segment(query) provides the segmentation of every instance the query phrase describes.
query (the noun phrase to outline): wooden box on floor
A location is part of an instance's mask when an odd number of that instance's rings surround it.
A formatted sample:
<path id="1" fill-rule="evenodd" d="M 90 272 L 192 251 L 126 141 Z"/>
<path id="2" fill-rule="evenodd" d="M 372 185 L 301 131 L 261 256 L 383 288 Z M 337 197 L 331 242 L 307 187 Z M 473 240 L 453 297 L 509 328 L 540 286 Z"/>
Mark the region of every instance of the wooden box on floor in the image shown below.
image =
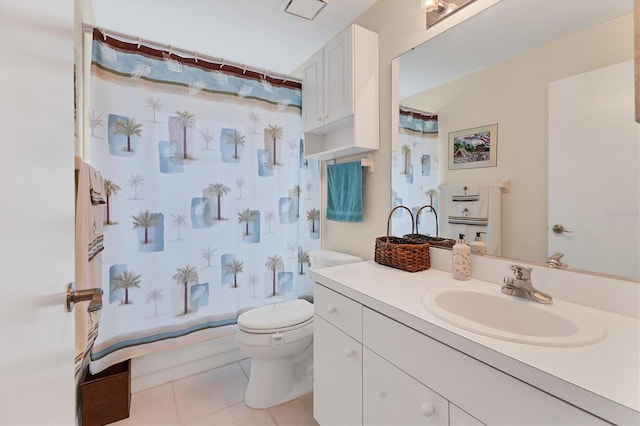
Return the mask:
<path id="1" fill-rule="evenodd" d="M 105 425 L 129 417 L 131 396 L 130 359 L 112 366 L 95 375 L 90 374 L 88 370 L 80 386 L 82 425 Z"/>

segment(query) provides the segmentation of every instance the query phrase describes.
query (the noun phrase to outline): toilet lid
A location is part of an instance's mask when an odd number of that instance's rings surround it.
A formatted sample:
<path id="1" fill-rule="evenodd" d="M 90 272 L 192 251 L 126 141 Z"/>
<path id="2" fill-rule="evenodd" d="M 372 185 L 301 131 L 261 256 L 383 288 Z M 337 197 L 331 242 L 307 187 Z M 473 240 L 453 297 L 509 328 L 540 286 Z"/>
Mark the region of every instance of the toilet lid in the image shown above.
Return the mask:
<path id="1" fill-rule="evenodd" d="M 313 305 L 304 299 L 294 300 L 268 305 L 253 309 L 242 314 L 238 318 L 237 323 L 240 328 L 248 330 L 267 331 L 288 328 L 309 321 L 313 316 Z"/>

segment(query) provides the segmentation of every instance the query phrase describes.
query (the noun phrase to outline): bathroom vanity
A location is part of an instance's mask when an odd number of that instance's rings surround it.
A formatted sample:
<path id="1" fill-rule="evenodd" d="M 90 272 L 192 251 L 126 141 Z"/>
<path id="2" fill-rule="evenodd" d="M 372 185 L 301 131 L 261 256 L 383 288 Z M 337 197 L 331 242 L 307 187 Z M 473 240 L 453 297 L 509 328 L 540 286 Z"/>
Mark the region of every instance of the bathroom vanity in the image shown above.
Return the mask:
<path id="1" fill-rule="evenodd" d="M 639 318 L 558 300 L 547 308 L 578 312 L 591 320 L 585 328 L 597 323 L 605 332 L 601 335 L 587 332 L 587 340 L 562 346 L 563 339 L 525 343 L 479 333 L 453 324 L 429 309 L 429 297 L 434 289 L 479 289 L 497 299 L 513 297 L 501 294 L 500 285 L 475 279 L 464 282 L 453 280 L 450 272 L 432 269 L 416 273 L 409 273 L 368 262 L 311 271 L 314 282 L 314 416 L 321 425 L 342 424 L 356 425 L 383 424 L 393 425 L 426 424 L 450 425 L 537 424 L 638 424 L 640 420 Z M 525 299 L 514 303 L 534 303 Z M 515 318 L 503 318 L 507 323 Z"/>

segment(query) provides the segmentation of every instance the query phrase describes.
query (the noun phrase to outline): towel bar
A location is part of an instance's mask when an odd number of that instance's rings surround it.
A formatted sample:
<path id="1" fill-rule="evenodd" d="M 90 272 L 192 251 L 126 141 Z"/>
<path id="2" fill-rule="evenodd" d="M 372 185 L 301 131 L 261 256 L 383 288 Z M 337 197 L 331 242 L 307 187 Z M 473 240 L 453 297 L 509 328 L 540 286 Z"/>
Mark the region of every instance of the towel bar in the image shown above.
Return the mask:
<path id="1" fill-rule="evenodd" d="M 362 165 L 362 167 L 368 168 L 370 174 L 374 172 L 374 163 L 373 156 L 372 154 L 368 154 L 368 155 L 360 160 Z M 325 160 L 327 165 L 331 165 L 336 164 L 336 160 L 334 159 L 330 159 L 332 160 Z"/>

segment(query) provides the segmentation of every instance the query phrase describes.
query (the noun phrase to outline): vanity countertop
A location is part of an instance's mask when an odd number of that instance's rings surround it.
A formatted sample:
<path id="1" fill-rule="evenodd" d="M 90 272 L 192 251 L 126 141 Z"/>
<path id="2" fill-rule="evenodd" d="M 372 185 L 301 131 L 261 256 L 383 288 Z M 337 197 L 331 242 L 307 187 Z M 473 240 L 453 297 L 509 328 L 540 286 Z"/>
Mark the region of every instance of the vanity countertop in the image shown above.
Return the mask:
<path id="1" fill-rule="evenodd" d="M 577 347 L 549 347 L 510 342 L 482 335 L 451 325 L 437 317 L 422 306 L 421 297 L 425 291 L 435 286 L 466 284 L 499 289 L 499 285 L 471 278 L 468 282 L 454 280 L 449 272 L 433 269 L 414 273 L 410 273 L 380 265 L 371 261 L 310 271 L 313 280 L 397 321 L 559 398 L 616 424 L 638 424 L 640 420 L 640 319 L 589 307 L 572 304 L 598 321 L 607 329 L 607 337 L 602 341 L 593 345 Z"/>

